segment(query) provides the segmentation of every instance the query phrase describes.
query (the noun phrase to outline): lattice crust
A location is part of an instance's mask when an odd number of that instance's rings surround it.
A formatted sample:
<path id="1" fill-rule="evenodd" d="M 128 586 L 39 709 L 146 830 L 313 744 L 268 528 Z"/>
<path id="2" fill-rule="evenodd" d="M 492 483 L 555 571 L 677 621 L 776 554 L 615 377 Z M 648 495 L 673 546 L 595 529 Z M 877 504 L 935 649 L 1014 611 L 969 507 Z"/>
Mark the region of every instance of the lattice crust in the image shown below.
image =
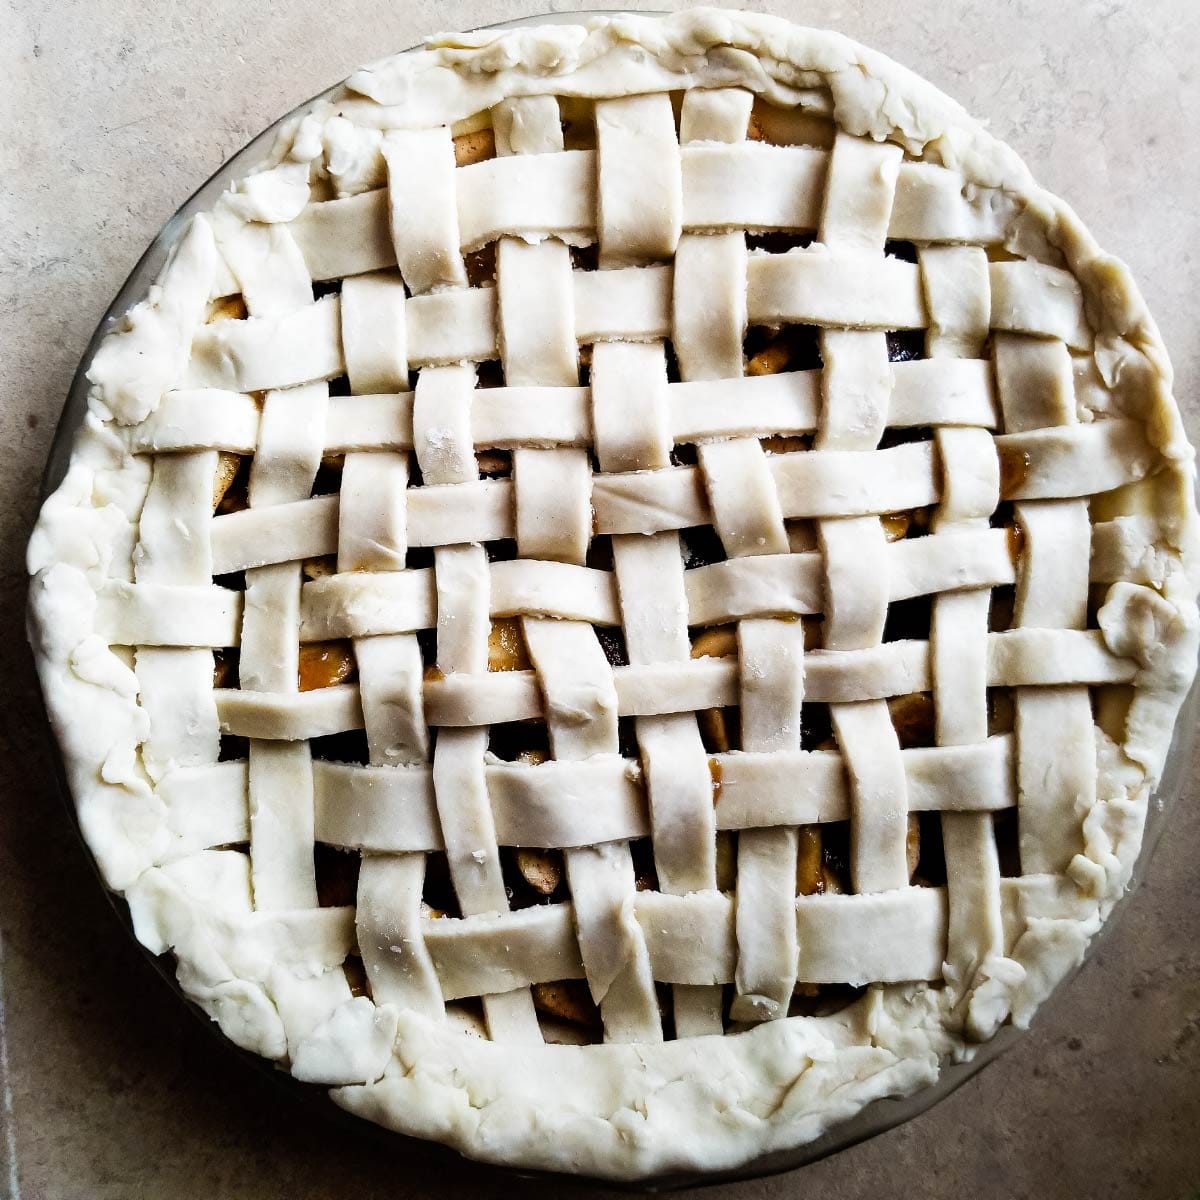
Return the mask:
<path id="1" fill-rule="evenodd" d="M 88 835 L 113 886 L 128 890 L 143 941 L 178 953 L 182 981 L 235 1038 L 320 1083 L 374 1085 L 417 1019 L 505 1043 L 656 1043 L 784 1025 L 821 1031 L 834 1082 L 857 1044 L 876 1092 L 916 1087 L 934 1060 L 1027 1015 L 1076 958 L 1124 884 L 1195 650 L 1189 453 L 1157 363 L 1162 353 L 1130 283 L 991 144 L 992 187 L 950 154 L 921 156 L 910 135 L 873 140 L 823 87 L 762 99 L 695 71 L 593 99 L 571 73 L 432 121 L 391 106 L 387 68 L 291 131 L 283 157 L 189 227 L 149 307 L 95 356 L 93 425 L 39 536 L 86 576 L 42 580 L 43 671 Z M 123 700 L 86 735 L 71 731 L 97 681 Z M 399 1127 L 424 1129 L 368 1087 L 351 1105 Z M 663 1145 L 612 1159 L 617 1174 L 680 1159 Z M 76 662 L 68 690 L 56 691 L 55 657 Z M 62 530 L 108 555 L 83 563 Z M 425 1128 L 482 1154 L 477 1139 Z M 101 784 L 86 756 L 103 741 Z M 523 1144 L 520 1160 L 562 1163 Z M 766 1145 L 749 1135 L 726 1159 Z"/>

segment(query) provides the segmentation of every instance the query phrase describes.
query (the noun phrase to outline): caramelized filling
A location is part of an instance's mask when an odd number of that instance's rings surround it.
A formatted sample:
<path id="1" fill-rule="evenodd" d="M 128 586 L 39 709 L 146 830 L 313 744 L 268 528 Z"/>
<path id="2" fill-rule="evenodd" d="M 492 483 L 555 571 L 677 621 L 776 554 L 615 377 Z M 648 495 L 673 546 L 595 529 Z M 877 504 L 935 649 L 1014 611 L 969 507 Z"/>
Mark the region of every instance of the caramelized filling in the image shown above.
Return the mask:
<path id="1" fill-rule="evenodd" d="M 1025 533 L 1023 527 L 1014 520 L 1012 524 L 1007 526 L 1008 550 L 1014 563 L 1019 562 L 1025 547 Z"/>
<path id="2" fill-rule="evenodd" d="M 469 286 L 478 287 L 494 283 L 496 279 L 496 250 L 495 243 L 489 243 L 476 250 L 464 255 L 464 264 Z"/>
<path id="3" fill-rule="evenodd" d="M 848 821 L 823 823 L 819 828 L 822 842 L 822 864 L 824 875 L 825 891 L 846 892 L 852 891 L 850 874 L 850 845 L 851 829 Z"/>
<path id="4" fill-rule="evenodd" d="M 906 749 L 934 746 L 935 722 L 935 709 L 932 693 L 914 693 L 890 698 L 886 702 L 901 748 Z"/>
<path id="5" fill-rule="evenodd" d="M 232 453 L 223 451 L 219 452 L 213 487 L 213 511 L 217 511 L 224 497 L 233 483 L 241 467 L 241 456 Z"/>
<path id="6" fill-rule="evenodd" d="M 1000 474 L 1000 493 L 1002 498 L 1010 499 L 1019 493 L 1027 479 L 1032 460 L 1029 452 L 1012 446 L 997 446 Z"/>
<path id="7" fill-rule="evenodd" d="M 761 141 L 780 146 L 802 145 L 825 149 L 832 148 L 836 132 L 836 126 L 830 117 L 807 107 L 781 108 L 756 99 L 752 111 L 746 136 L 748 140 Z"/>
<path id="8" fill-rule="evenodd" d="M 525 882 L 539 895 L 547 897 L 551 896 L 562 887 L 564 876 L 564 863 L 562 853 L 554 849 L 516 848 L 513 853 L 517 868 Z"/>
<path id="9" fill-rule="evenodd" d="M 476 456 L 479 472 L 481 478 L 502 478 L 512 476 L 512 455 L 510 451 L 499 449 L 486 449 L 478 452 Z"/>
<path id="10" fill-rule="evenodd" d="M 1116 742 L 1122 742 L 1126 735 L 1126 724 L 1128 713 L 1134 694 L 1134 688 L 1126 683 L 1116 685 L 1103 685 L 1092 689 L 1092 696 L 1096 717 L 1096 722 L 1103 731 Z"/>
<path id="11" fill-rule="evenodd" d="M 705 628 L 692 638 L 691 658 L 712 657 L 720 658 L 737 655 L 737 640 L 735 627 L 730 624 Z"/>
<path id="12" fill-rule="evenodd" d="M 461 134 L 453 138 L 455 161 L 456 166 L 461 167 L 468 166 L 496 156 L 495 138 L 493 129 L 489 127 Z"/>
<path id="13" fill-rule="evenodd" d="M 703 748 L 710 754 L 729 752 L 738 748 L 737 725 L 737 707 L 725 709 L 710 709 L 698 711 L 696 715 Z"/>
<path id="14" fill-rule="evenodd" d="M 348 640 L 304 643 L 299 648 L 298 683 L 301 693 L 352 682 L 358 673 L 351 644 Z"/>
<path id="15" fill-rule="evenodd" d="M 218 298 L 211 303 L 206 319 L 206 323 L 214 323 L 225 320 L 238 319 L 246 319 L 249 315 L 243 296 L 239 294 Z"/>
<path id="16" fill-rule="evenodd" d="M 214 688 L 235 688 L 239 686 L 239 668 L 240 652 L 238 648 L 223 648 L 214 650 L 214 671 L 213 684 Z"/>
<path id="17" fill-rule="evenodd" d="M 697 712 L 696 716 L 703 746 L 709 754 L 728 752 L 737 748 L 738 736 L 737 708 L 722 709 L 712 708 Z M 707 657 L 719 658 L 737 655 L 737 642 L 735 627 L 726 625 L 713 627 L 702 630 L 693 639 L 691 654 L 692 659 Z"/>
<path id="18" fill-rule="evenodd" d="M 594 124 L 591 120 L 577 119 L 569 119 L 562 122 L 563 130 L 564 150 L 590 150 L 596 148 L 596 137 Z"/>
<path id="19" fill-rule="evenodd" d="M 1011 629 L 1015 618 L 1015 611 L 1016 591 L 1015 586 L 1008 585 L 992 588 L 989 612 L 989 630 L 993 632 L 1001 632 Z"/>
<path id="20" fill-rule="evenodd" d="M 760 443 L 764 451 L 768 454 L 783 454 L 804 452 L 810 449 L 812 445 L 812 437 L 807 435 L 773 435 L 760 439 Z"/>
<path id="21" fill-rule="evenodd" d="M 1007 688 L 988 689 L 988 736 L 1013 732 L 1015 711 L 1011 693 Z"/>
<path id="22" fill-rule="evenodd" d="M 788 325 L 780 328 L 752 327 L 748 332 L 744 349 L 746 360 L 746 374 L 753 376 L 776 374 L 788 370 L 811 370 L 821 366 L 817 332 L 812 326 Z"/>
<path id="23" fill-rule="evenodd" d="M 798 851 L 796 877 L 796 887 L 798 895 L 809 895 L 821 893 L 827 890 L 820 825 L 808 825 L 798 828 Z"/>
<path id="24" fill-rule="evenodd" d="M 722 830 L 716 833 L 715 858 L 716 889 L 731 894 L 736 890 L 737 868 L 737 836 L 735 832 Z"/>
<path id="25" fill-rule="evenodd" d="M 488 670 L 492 672 L 509 671 L 524 671 L 532 669 L 532 665 L 519 619 L 510 617 L 499 617 L 492 620 L 488 641 Z"/>
<path id="26" fill-rule="evenodd" d="M 921 828 L 918 814 L 910 812 L 907 816 L 906 845 L 906 863 L 910 882 L 912 881 L 921 857 Z"/>
<path id="27" fill-rule="evenodd" d="M 337 560 L 335 555 L 308 558 L 302 561 L 302 574 L 306 580 L 312 580 L 334 574 L 337 570 Z"/>
<path id="28" fill-rule="evenodd" d="M 720 761 L 714 757 L 709 757 L 708 762 L 710 775 L 712 782 L 714 808 L 719 803 L 720 795 L 723 783 L 723 767 Z"/>
<path id="29" fill-rule="evenodd" d="M 218 454 L 218 464 L 214 479 L 213 501 L 214 515 L 220 515 L 243 510 L 248 507 L 248 491 L 251 457 L 223 453 Z"/>
<path id="30" fill-rule="evenodd" d="M 599 1031 L 601 1020 L 599 1010 L 592 999 L 586 983 L 582 980 L 570 979 L 565 980 L 533 984 L 531 989 L 535 1008 L 541 1013 L 573 1024 L 585 1026 Z"/>
<path id="31" fill-rule="evenodd" d="M 880 518 L 881 524 L 887 541 L 892 542 L 905 538 L 911 523 L 911 517 L 908 511 L 886 514 Z"/>

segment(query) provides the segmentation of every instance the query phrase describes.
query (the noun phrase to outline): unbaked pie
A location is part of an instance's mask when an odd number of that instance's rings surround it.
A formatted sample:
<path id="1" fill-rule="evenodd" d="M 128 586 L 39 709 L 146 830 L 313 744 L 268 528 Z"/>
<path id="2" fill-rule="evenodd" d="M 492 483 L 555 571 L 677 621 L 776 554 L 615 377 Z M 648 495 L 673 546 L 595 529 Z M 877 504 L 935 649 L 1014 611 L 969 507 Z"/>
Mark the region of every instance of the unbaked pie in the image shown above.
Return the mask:
<path id="1" fill-rule="evenodd" d="M 181 987 L 236 1042 L 321 1085 L 349 1111 L 486 1160 L 623 1178 L 730 1167 L 811 1140 L 876 1098 L 914 1093 L 1009 1022 L 1020 1026 L 1078 961 L 1125 886 L 1197 652 L 1194 474 L 1160 337 L 1129 275 L 1003 146 L 930 85 L 846 38 L 747 13 L 698 11 L 447 37 L 355 73 L 339 93 L 284 124 L 270 159 L 186 227 L 158 281 L 90 362 L 91 408 L 30 545 L 32 642 L 85 838 L 147 948 L 175 953 Z"/>

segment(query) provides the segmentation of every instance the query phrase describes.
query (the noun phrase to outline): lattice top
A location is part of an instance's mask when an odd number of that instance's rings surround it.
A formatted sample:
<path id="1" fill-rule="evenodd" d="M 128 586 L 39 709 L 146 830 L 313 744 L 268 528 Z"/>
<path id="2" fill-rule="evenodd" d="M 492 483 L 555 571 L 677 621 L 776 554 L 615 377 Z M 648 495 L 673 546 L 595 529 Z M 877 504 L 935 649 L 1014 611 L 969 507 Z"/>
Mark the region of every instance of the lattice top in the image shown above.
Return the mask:
<path id="1" fill-rule="evenodd" d="M 647 20 L 594 30 L 617 63 L 540 76 L 527 34 L 498 40 L 519 63 L 473 82 L 471 50 L 433 49 L 353 78 L 357 90 L 288 128 L 277 160 L 191 224 L 154 294 L 95 355 L 93 413 L 65 486 L 47 505 L 31 554 L 42 674 L 89 840 L 149 946 L 176 950 L 183 984 L 237 1042 L 282 1061 L 368 1116 L 494 1157 L 628 1175 L 683 1161 L 730 1160 L 820 1132 L 836 1088 L 854 1110 L 877 1093 L 909 1090 L 1010 1017 L 1021 1023 L 1077 957 L 1124 884 L 1196 649 L 1189 460 L 1152 327 L 1128 278 L 965 117 L 937 154 L 896 130 L 864 129 L 834 70 L 790 93 L 709 53 L 680 72 Z M 575 1126 L 598 1103 L 588 1090 L 616 1070 L 627 1107 L 663 1102 L 647 1071 L 685 1087 L 667 1129 L 717 1120 L 708 1081 L 737 1066 L 748 1112 L 774 1094 L 762 1073 L 785 1044 L 792 1058 L 828 1061 L 812 1100 L 768 1134 L 721 1129 L 716 1150 L 646 1134 L 621 1151 Z M 410 1095 L 413 1065 L 534 1115 L 496 1143 L 443 1097 Z M 582 1083 L 531 1099 L 506 1072 L 545 1042 L 593 1043 Z M 457 80 L 440 117 L 390 100 L 412 78 L 434 94 L 434 67 Z M 729 14 L 719 43 L 793 27 Z M 792 30 L 789 62 L 841 41 Z M 552 1149 L 529 1131 L 567 1118 L 572 1133 Z M 917 115 L 950 111 L 905 76 Z M 704 13 L 671 18 L 677 33 L 702 36 Z M 471 1034 L 520 1049 L 491 1058 Z"/>

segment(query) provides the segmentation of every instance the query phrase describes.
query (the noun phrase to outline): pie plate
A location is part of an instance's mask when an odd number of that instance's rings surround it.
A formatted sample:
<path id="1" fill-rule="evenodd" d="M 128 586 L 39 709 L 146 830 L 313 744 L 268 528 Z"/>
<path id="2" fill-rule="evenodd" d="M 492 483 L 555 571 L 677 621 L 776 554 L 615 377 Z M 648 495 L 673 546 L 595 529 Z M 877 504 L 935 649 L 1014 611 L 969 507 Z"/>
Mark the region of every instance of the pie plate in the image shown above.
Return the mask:
<path id="1" fill-rule="evenodd" d="M 1004 146 L 930 85 L 846 38 L 755 15 L 699 9 L 662 18 L 605 13 L 542 17 L 445 37 L 373 65 L 295 109 L 228 161 L 164 226 L 114 300 L 84 354 L 54 440 L 31 550 L 31 632 L 69 807 L 118 913 L 172 989 L 232 1048 L 324 1113 L 396 1148 L 453 1151 L 523 1174 L 560 1172 L 653 1191 L 763 1175 L 809 1163 L 915 1116 L 996 1058 L 1079 965 L 1142 870 L 1191 756 L 1199 567 L 1192 465 L 1158 332 L 1129 275 Z"/>

